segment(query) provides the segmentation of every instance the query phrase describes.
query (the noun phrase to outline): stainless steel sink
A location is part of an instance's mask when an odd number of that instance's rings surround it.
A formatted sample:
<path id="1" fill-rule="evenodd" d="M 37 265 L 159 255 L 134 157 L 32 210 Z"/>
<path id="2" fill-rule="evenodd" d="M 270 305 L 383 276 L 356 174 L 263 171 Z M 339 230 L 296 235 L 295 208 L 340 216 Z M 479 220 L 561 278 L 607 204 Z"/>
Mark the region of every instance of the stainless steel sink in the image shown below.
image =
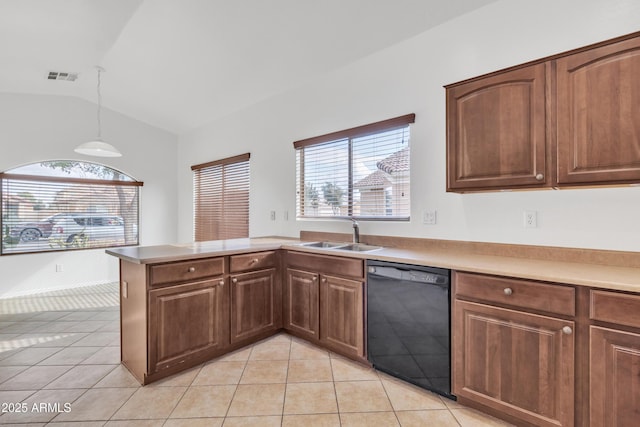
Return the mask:
<path id="1" fill-rule="evenodd" d="M 382 248 L 379 246 L 374 246 L 361 243 L 340 243 L 334 242 L 320 241 L 318 242 L 314 242 L 302 243 L 299 245 L 307 247 L 327 249 L 338 250 L 352 251 L 363 252 L 367 252 L 377 250 Z"/>
<path id="2" fill-rule="evenodd" d="M 340 247 L 345 245 L 345 243 L 328 242 L 324 241 L 319 241 L 321 242 L 314 242 L 302 243 L 301 246 L 319 248 L 323 248 L 327 249 Z"/>
<path id="3" fill-rule="evenodd" d="M 334 249 L 350 251 L 367 252 L 382 249 L 382 247 L 378 246 L 369 245 L 361 243 L 355 243 L 351 244 L 348 244 L 344 246 L 339 246 Z"/>

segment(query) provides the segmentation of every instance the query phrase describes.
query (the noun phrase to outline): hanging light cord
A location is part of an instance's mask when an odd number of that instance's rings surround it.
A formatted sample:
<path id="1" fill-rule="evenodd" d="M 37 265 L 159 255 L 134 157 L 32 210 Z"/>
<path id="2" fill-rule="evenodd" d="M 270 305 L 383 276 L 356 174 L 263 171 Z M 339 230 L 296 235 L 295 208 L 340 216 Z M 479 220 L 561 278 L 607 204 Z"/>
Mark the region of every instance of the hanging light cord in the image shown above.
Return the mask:
<path id="1" fill-rule="evenodd" d="M 100 89 L 101 85 L 101 71 L 100 67 L 97 67 L 97 93 L 98 107 L 97 112 L 98 134 L 98 140 L 102 140 L 101 135 L 101 93 Z"/>

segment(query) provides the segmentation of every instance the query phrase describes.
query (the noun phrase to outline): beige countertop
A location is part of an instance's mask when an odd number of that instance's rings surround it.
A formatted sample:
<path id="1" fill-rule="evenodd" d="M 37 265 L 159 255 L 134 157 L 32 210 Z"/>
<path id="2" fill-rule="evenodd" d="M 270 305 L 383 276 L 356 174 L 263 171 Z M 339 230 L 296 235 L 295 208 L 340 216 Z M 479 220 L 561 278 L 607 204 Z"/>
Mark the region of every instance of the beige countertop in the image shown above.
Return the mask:
<path id="1" fill-rule="evenodd" d="M 483 254 L 437 247 L 416 249 L 384 248 L 368 252 L 354 252 L 335 249 L 321 249 L 301 246 L 298 239 L 279 237 L 264 237 L 262 238 L 238 239 L 185 244 L 119 248 L 107 249 L 107 253 L 127 261 L 142 264 L 150 264 L 268 250 L 285 249 L 320 254 L 353 257 L 446 268 L 454 270 L 570 284 L 634 292 L 640 292 L 640 268 L 613 266 L 576 262 L 558 261 Z"/>

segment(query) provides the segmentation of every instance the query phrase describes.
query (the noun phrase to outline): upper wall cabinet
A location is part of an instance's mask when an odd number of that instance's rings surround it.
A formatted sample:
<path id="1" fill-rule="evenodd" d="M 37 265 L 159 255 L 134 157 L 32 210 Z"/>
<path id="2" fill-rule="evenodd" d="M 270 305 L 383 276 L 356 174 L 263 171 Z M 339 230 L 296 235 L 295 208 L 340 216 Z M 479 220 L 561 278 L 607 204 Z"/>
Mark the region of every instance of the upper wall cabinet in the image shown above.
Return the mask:
<path id="1" fill-rule="evenodd" d="M 460 192 L 608 184 L 640 183 L 640 78 L 640 32 L 624 37 L 447 86 L 447 191 Z"/>
<path id="2" fill-rule="evenodd" d="M 576 184 L 630 182 L 640 182 L 640 36 L 632 39 L 578 53 L 557 60 L 557 127 L 558 149 L 558 184 Z"/>
<path id="3" fill-rule="evenodd" d="M 453 87 L 447 91 L 448 157 L 448 186 L 450 190 L 519 186 L 539 186 L 545 183 L 546 168 L 545 101 L 545 64 L 538 64 Z"/>

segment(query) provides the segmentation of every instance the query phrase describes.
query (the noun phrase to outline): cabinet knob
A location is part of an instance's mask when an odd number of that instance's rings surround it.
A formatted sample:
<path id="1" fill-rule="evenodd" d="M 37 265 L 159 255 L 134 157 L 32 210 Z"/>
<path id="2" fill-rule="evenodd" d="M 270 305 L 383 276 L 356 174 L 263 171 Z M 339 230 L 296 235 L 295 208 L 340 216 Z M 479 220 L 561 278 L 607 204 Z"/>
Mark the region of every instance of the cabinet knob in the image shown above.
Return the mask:
<path id="1" fill-rule="evenodd" d="M 571 335 L 573 333 L 572 328 L 568 326 L 564 326 L 562 329 L 562 332 L 567 335 Z"/>
<path id="2" fill-rule="evenodd" d="M 195 272 L 196 268 L 195 270 L 195 267 L 189 267 L 188 270 L 188 272 Z"/>
<path id="3" fill-rule="evenodd" d="M 251 264 L 255 264 L 259 262 L 259 259 L 257 258 L 253 258 L 250 262 Z"/>
<path id="4" fill-rule="evenodd" d="M 224 286 L 224 282 L 225 284 L 224 280 L 220 280 L 219 283 L 220 286 Z"/>
<path id="5" fill-rule="evenodd" d="M 507 287 L 508 288 L 505 288 L 503 292 L 504 292 L 504 294 L 508 296 L 511 295 L 512 295 L 513 291 L 511 288 Z"/>
<path id="6" fill-rule="evenodd" d="M 536 175 L 535 178 L 538 181 L 542 181 L 544 179 L 544 175 L 540 173 Z"/>
<path id="7" fill-rule="evenodd" d="M 327 279 L 326 278 L 322 278 L 322 283 L 326 283 L 327 281 Z"/>
<path id="8" fill-rule="evenodd" d="M 238 279 L 234 277 L 233 279 L 232 277 L 232 283 L 234 283 L 234 284 L 238 282 Z"/>
<path id="9" fill-rule="evenodd" d="M 312 279 L 312 281 L 316 282 L 318 280 L 317 276 L 314 276 Z"/>

